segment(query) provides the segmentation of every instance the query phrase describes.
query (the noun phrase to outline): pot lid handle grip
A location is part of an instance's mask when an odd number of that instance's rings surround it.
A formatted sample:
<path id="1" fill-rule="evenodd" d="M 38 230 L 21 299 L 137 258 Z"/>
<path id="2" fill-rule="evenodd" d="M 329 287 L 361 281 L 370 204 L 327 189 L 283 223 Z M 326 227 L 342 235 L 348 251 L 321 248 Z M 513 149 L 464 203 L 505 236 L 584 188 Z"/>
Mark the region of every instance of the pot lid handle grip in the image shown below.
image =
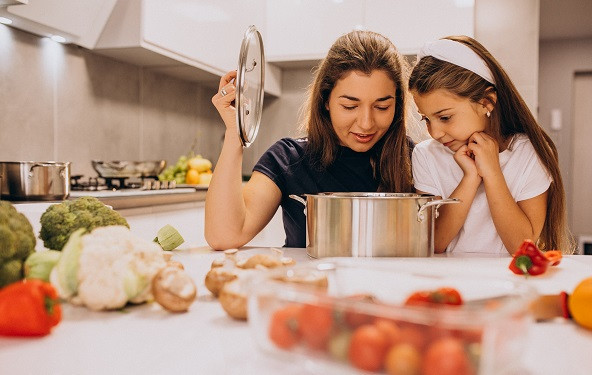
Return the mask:
<path id="1" fill-rule="evenodd" d="M 445 204 L 460 203 L 461 201 L 460 199 L 456 198 L 448 198 L 446 199 L 442 199 L 431 201 L 426 203 L 421 206 L 420 207 L 417 214 L 417 218 L 418 222 L 422 222 L 425 218 L 425 212 L 424 214 L 425 209 L 426 209 L 432 206 L 435 206 L 435 218 L 437 218 L 439 214 L 438 209 L 441 205 Z"/>

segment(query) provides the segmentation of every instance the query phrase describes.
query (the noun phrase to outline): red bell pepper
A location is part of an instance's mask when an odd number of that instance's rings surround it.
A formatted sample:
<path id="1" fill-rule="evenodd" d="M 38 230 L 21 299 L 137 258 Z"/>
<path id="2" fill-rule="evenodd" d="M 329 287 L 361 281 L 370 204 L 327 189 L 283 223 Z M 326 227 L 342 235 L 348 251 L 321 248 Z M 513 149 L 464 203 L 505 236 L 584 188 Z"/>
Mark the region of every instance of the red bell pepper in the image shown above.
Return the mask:
<path id="1" fill-rule="evenodd" d="M 9 285 L 0 290 L 0 335 L 11 336 L 43 336 L 49 334 L 52 327 L 56 326 L 61 320 L 62 312 L 60 302 L 55 288 L 49 283 L 35 279 L 22 280 Z"/>
<path id="2" fill-rule="evenodd" d="M 545 252 L 544 253 L 545 257 L 550 261 L 550 266 L 555 266 L 559 265 L 562 258 L 562 254 L 561 251 L 555 250 L 550 250 Z"/>
<path id="3" fill-rule="evenodd" d="M 549 259 L 545 255 L 531 240 L 525 240 L 520 247 L 515 253 L 511 262 L 510 261 L 509 269 L 516 274 L 521 275 L 527 275 L 536 276 L 545 273 L 550 263 Z"/>

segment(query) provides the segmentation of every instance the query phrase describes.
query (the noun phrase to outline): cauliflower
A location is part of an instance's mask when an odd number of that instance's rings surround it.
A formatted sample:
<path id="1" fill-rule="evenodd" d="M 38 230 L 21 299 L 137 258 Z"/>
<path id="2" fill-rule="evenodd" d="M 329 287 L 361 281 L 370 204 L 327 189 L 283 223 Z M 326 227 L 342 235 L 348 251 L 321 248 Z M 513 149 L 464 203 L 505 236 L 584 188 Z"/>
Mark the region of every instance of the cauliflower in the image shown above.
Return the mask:
<path id="1" fill-rule="evenodd" d="M 0 201 L 0 288 L 6 285 L 19 280 L 23 278 L 23 263 L 28 256 L 35 251 L 36 239 L 31 224 L 24 215 L 20 213 L 13 207 L 11 203 L 4 201 Z"/>
<path id="2" fill-rule="evenodd" d="M 41 226 L 39 238 L 43 240 L 45 248 L 56 250 L 62 250 L 65 244 L 72 233 L 79 228 L 83 228 L 90 231 L 97 227 L 101 227 L 113 225 L 123 225 L 129 228 L 127 221 L 118 212 L 113 210 L 94 197 L 81 197 L 74 200 L 52 205 L 43 213 L 40 219 Z"/>
<path id="3" fill-rule="evenodd" d="M 64 247 L 62 257 L 51 273 L 50 280 L 56 287 L 61 297 L 70 299 L 72 303 L 85 305 L 94 310 L 104 310 L 122 308 L 127 302 L 140 303 L 153 299 L 152 293 L 151 282 L 158 271 L 166 265 L 162 249 L 155 243 L 136 237 L 125 226 L 109 226 L 97 228 L 86 234 L 81 230 L 74 232 Z"/>

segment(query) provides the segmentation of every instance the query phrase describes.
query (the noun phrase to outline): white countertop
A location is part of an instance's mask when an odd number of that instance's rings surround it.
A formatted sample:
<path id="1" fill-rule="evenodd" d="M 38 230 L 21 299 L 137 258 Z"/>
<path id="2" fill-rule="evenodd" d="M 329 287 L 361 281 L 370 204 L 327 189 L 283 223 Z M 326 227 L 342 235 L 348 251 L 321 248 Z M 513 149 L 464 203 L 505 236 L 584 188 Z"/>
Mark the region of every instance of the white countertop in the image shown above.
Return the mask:
<path id="1" fill-rule="evenodd" d="M 212 260 L 223 255 L 204 248 L 175 251 L 174 259 L 181 261 L 198 286 L 198 299 L 185 314 L 173 314 L 163 311 L 156 303 L 126 308 L 126 312 L 93 312 L 85 308 L 64 305 L 63 320 L 50 335 L 42 338 L 0 338 L 0 374 L 241 374 L 306 374 L 325 373 L 311 363 L 293 362 L 271 356 L 259 350 L 252 339 L 248 323 L 231 320 L 204 286 L 204 278 Z M 515 371 L 521 374 L 592 374 L 592 332 L 577 326 L 573 322 L 558 319 L 552 322 L 529 324 L 528 343 L 521 368 Z M 515 276 L 508 269 L 509 256 L 491 258 L 481 257 L 462 258 L 438 256 L 431 258 L 394 258 L 378 260 L 397 269 L 461 273 L 495 277 L 515 280 Z M 566 256 L 559 266 L 549 270 L 545 275 L 528 278 L 526 282 L 535 287 L 540 294 L 557 293 L 563 290 L 570 292 L 582 279 L 592 276 L 592 256 Z M 286 249 L 285 253 L 301 263 L 309 262 L 304 249 Z M 245 251 L 260 252 L 268 249 L 251 249 Z"/>

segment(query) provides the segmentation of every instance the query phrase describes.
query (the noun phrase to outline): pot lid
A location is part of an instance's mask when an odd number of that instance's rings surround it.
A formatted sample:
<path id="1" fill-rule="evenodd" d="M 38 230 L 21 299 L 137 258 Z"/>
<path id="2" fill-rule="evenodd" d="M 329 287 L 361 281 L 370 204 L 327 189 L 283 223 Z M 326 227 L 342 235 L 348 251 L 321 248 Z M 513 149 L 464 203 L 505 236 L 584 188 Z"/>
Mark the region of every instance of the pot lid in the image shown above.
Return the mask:
<path id="1" fill-rule="evenodd" d="M 264 85 L 265 63 L 263 44 L 261 35 L 255 26 L 251 25 L 246 31 L 242 43 L 239 58 L 239 63 L 237 71 L 236 86 L 236 90 L 237 94 L 236 98 L 237 120 L 239 136 L 243 147 L 248 147 L 256 138 L 260 123 L 262 113 L 264 93 Z"/>

